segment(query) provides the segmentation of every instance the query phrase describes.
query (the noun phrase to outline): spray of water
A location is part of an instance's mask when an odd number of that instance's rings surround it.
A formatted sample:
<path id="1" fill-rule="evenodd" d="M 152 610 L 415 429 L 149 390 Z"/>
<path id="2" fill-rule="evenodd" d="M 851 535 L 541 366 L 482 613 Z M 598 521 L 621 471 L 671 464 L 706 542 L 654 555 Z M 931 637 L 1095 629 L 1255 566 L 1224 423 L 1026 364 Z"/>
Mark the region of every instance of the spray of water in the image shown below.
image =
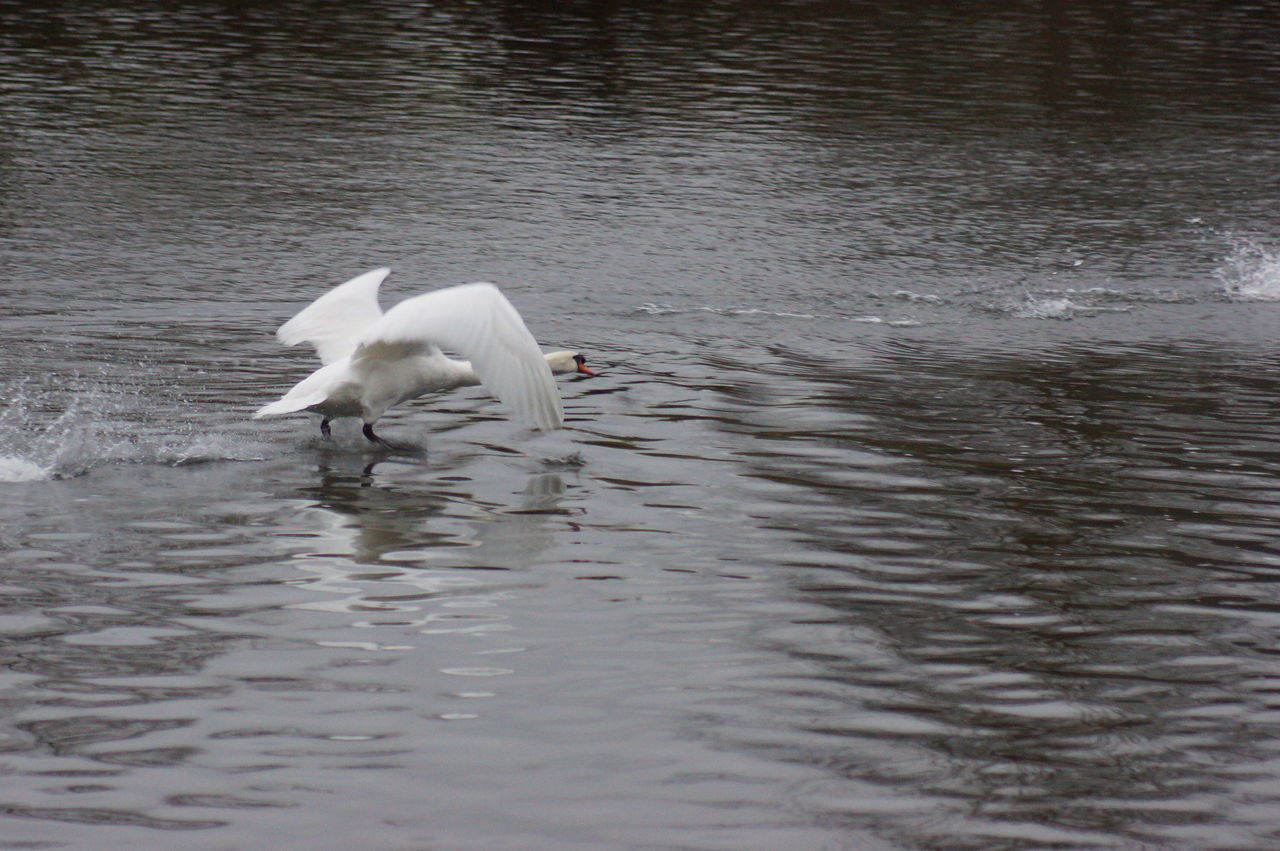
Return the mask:
<path id="1" fill-rule="evenodd" d="M 1227 239 L 1231 249 L 1214 273 L 1225 295 L 1230 299 L 1242 301 L 1280 301 L 1280 252 L 1270 249 L 1248 237 L 1228 235 Z"/>
<path id="2" fill-rule="evenodd" d="M 100 465 L 115 463 L 154 463 L 178 465 L 217 460 L 248 460 L 261 458 L 261 448 L 231 435 L 210 434 L 193 423 L 180 423 L 170 410 L 126 390 L 87 385 L 56 392 L 19 384 L 0 387 L 4 407 L 0 409 L 0 483 L 38 481 L 79 476 Z"/>

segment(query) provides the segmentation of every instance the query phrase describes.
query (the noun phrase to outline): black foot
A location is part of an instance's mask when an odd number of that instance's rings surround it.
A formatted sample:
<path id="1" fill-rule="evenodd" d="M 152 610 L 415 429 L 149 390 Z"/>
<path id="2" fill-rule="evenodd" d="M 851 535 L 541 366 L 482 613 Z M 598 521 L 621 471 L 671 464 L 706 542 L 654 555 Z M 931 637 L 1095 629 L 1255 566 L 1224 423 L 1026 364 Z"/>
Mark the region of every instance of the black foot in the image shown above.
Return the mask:
<path id="1" fill-rule="evenodd" d="M 397 448 L 394 444 L 378 436 L 373 430 L 372 423 L 364 423 L 362 430 L 363 434 L 369 441 L 388 448 Z"/>
<path id="2" fill-rule="evenodd" d="M 365 423 L 362 430 L 365 437 L 371 442 L 392 451 L 403 454 L 420 455 L 424 454 L 423 448 L 417 445 L 396 443 L 382 438 L 373 431 L 372 424 Z"/>
<path id="3" fill-rule="evenodd" d="M 322 435 L 326 438 L 331 437 L 330 420 L 329 418 L 323 418 L 320 424 L 320 428 Z"/>

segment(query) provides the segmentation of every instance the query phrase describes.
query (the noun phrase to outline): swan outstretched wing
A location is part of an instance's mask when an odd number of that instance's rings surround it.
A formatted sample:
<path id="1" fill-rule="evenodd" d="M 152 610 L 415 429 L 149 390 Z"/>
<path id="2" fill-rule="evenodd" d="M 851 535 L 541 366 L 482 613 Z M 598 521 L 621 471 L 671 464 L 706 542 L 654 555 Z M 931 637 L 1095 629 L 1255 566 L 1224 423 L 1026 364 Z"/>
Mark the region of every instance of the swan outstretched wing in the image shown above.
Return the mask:
<path id="1" fill-rule="evenodd" d="M 516 310 L 494 284 L 474 283 L 436 291 L 408 299 L 388 311 L 362 338 L 353 356 L 353 362 L 365 357 L 379 357 L 379 351 L 388 347 L 411 346 L 434 347 L 450 350 L 469 360 L 483 386 L 533 426 L 542 430 L 554 430 L 563 426 L 563 414 L 559 394 L 549 367 L 541 351 Z"/>
<path id="2" fill-rule="evenodd" d="M 277 338 L 288 347 L 306 341 L 313 345 L 322 363 L 327 365 L 352 354 L 362 338 L 384 315 L 377 301 L 378 288 L 390 272 L 390 268 L 379 268 L 356 277 L 324 294 L 278 329 Z"/>

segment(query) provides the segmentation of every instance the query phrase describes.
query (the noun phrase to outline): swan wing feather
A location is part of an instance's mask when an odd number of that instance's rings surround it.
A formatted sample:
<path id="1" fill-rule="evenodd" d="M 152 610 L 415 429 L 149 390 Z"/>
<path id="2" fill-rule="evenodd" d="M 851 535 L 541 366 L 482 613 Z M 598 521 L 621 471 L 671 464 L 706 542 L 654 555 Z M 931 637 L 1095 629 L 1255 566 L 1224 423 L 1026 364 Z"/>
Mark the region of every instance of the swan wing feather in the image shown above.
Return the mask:
<path id="1" fill-rule="evenodd" d="M 364 357 L 379 358 L 388 349 L 402 346 L 447 349 L 469 360 L 482 385 L 523 419 L 536 428 L 549 431 L 563 426 L 563 413 L 559 394 L 549 367 L 539 347 L 517 311 L 495 285 L 487 283 L 475 283 L 444 289 L 407 299 L 388 311 L 362 338 L 352 358 L 355 365 Z"/>
<path id="2" fill-rule="evenodd" d="M 321 296 L 278 329 L 277 337 L 283 345 L 292 346 L 302 342 L 311 342 L 323 364 L 327 365 L 351 355 L 366 332 L 384 316 L 377 299 L 378 288 L 390 272 L 390 268 L 379 268 L 356 277 L 338 286 Z"/>

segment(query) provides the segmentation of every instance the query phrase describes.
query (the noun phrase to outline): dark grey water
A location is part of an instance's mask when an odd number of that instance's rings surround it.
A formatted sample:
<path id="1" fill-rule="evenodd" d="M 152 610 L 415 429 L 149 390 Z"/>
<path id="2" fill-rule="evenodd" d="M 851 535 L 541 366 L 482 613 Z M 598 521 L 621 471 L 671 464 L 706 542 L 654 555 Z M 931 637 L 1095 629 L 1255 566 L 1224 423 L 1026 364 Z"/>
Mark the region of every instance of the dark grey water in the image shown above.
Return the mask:
<path id="1" fill-rule="evenodd" d="M 202 3 L 163 13 L 108 2 L 0 5 L 0 847 L 302 848 L 1259 848 L 1280 845 L 1280 352 L 1280 25 L 1266 4 L 571 2 L 551 5 L 462 0 L 443 4 Z M 570 429 L 535 438 L 477 391 L 396 409 L 383 432 L 426 448 L 420 457 L 370 452 L 348 422 L 326 443 L 306 417 L 250 422 L 247 415 L 311 369 L 309 353 L 276 346 L 273 329 L 325 289 L 378 264 L 395 267 L 385 300 L 476 278 L 500 282 L 545 346 L 583 349 L 601 374 L 561 383 Z"/>

